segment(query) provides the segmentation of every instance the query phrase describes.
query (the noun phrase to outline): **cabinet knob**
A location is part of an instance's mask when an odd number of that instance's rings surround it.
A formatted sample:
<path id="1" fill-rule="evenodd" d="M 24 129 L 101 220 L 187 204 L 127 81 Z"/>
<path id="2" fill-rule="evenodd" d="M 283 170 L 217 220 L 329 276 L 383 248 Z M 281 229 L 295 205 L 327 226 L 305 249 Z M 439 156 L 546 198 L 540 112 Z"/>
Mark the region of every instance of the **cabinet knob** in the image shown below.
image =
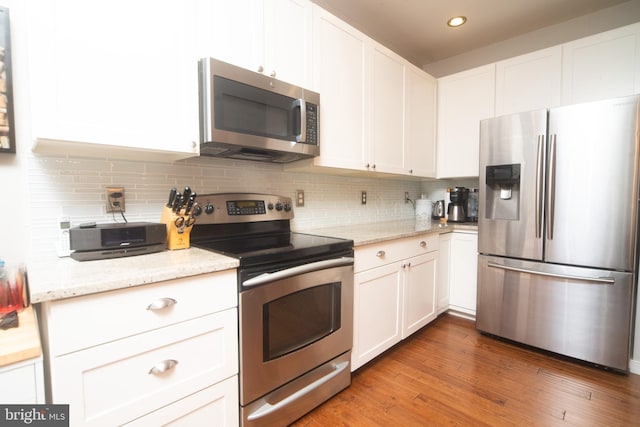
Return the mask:
<path id="1" fill-rule="evenodd" d="M 372 166 L 372 169 L 376 169 L 376 165 L 374 163 Z"/>
<path id="2" fill-rule="evenodd" d="M 413 174 L 413 170 L 411 168 L 409 171 L 409 174 Z"/>
<path id="3" fill-rule="evenodd" d="M 276 71 L 274 70 L 270 73 L 270 77 L 275 78 L 276 76 Z"/>
<path id="4" fill-rule="evenodd" d="M 425 241 L 421 241 L 420 243 L 420 247 L 425 248 L 427 247 L 427 243 Z"/>
<path id="5" fill-rule="evenodd" d="M 262 73 L 264 72 L 264 67 L 261 65 L 260 65 L 257 70 L 257 72 Z"/>
<path id="6" fill-rule="evenodd" d="M 376 253 L 376 257 L 384 257 L 385 255 L 385 251 L 383 250 L 381 250 Z"/>
<path id="7" fill-rule="evenodd" d="M 177 300 L 176 300 L 172 298 L 161 298 L 152 302 L 147 308 L 147 310 L 161 310 L 172 306 L 176 304 L 177 304 Z"/>
<path id="8" fill-rule="evenodd" d="M 162 374 L 174 368 L 178 363 L 178 361 L 173 359 L 167 359 L 169 360 L 164 360 L 156 364 L 149 370 L 148 374 L 150 374 L 157 375 Z"/>

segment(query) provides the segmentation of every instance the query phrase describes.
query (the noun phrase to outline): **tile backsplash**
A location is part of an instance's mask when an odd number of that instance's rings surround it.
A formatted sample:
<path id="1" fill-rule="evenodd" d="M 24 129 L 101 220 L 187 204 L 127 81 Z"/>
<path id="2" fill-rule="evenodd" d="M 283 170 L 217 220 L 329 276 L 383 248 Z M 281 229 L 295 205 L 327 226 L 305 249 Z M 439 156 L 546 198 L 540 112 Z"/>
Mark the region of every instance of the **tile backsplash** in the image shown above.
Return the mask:
<path id="1" fill-rule="evenodd" d="M 198 193 L 229 192 L 248 192 L 271 193 L 295 198 L 295 190 L 302 189 L 305 193 L 305 207 L 294 207 L 295 218 L 291 226 L 296 230 L 310 230 L 314 228 L 414 218 L 413 206 L 404 202 L 404 194 L 407 190 L 414 201 L 424 191 L 421 181 L 357 176 L 340 176 L 321 173 L 293 172 L 284 171 L 281 165 L 202 157 L 171 163 L 147 162 L 62 156 L 46 156 L 29 153 L 28 160 L 29 197 L 27 202 L 29 209 L 30 246 L 27 252 L 32 257 L 55 255 L 55 244 L 57 240 L 57 220 L 59 216 L 69 216 L 73 227 L 92 220 L 98 223 L 123 222 L 121 215 L 106 214 L 105 186 L 120 186 L 125 188 L 126 206 L 125 215 L 128 221 L 159 221 L 163 205 L 166 201 L 171 187 L 182 188 L 189 186 Z M 361 205 L 361 191 L 367 191 L 367 205 Z"/>

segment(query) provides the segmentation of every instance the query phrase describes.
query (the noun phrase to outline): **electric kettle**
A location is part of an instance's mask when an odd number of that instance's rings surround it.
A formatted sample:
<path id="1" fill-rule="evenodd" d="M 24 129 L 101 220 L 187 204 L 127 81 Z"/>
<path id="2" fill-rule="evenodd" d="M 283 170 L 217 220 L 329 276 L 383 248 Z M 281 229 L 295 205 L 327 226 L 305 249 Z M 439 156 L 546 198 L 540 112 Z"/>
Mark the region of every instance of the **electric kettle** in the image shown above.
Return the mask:
<path id="1" fill-rule="evenodd" d="M 439 219 L 444 217 L 445 215 L 445 201 L 443 200 L 439 200 L 434 203 L 432 211 L 432 218 L 435 219 Z"/>

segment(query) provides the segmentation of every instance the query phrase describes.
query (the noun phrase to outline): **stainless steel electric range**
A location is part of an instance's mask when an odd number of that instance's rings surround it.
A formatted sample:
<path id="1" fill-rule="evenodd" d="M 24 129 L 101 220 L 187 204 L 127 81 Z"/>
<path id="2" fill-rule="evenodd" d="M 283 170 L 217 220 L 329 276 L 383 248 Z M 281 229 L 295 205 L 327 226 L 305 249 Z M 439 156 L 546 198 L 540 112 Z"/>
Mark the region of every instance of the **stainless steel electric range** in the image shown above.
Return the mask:
<path id="1" fill-rule="evenodd" d="M 292 422 L 348 386 L 351 379 L 350 364 L 353 330 L 353 241 L 290 231 L 290 222 L 294 216 L 291 198 L 265 194 L 197 194 L 197 220 L 191 232 L 191 245 L 213 251 L 238 259 L 240 388 L 241 421 L 243 426 L 282 426 Z"/>

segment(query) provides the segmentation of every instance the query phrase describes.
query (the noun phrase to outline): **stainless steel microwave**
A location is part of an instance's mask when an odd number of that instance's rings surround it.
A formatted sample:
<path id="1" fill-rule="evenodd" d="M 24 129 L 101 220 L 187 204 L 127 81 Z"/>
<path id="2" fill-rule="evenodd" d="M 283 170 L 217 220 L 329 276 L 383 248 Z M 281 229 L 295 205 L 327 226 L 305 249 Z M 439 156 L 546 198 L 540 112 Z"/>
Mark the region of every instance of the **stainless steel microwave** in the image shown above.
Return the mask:
<path id="1" fill-rule="evenodd" d="M 319 155 L 319 94 L 256 72 L 251 71 L 211 58 L 204 58 L 199 61 L 200 113 L 200 154 L 204 155 L 247 160 L 286 163 Z"/>

